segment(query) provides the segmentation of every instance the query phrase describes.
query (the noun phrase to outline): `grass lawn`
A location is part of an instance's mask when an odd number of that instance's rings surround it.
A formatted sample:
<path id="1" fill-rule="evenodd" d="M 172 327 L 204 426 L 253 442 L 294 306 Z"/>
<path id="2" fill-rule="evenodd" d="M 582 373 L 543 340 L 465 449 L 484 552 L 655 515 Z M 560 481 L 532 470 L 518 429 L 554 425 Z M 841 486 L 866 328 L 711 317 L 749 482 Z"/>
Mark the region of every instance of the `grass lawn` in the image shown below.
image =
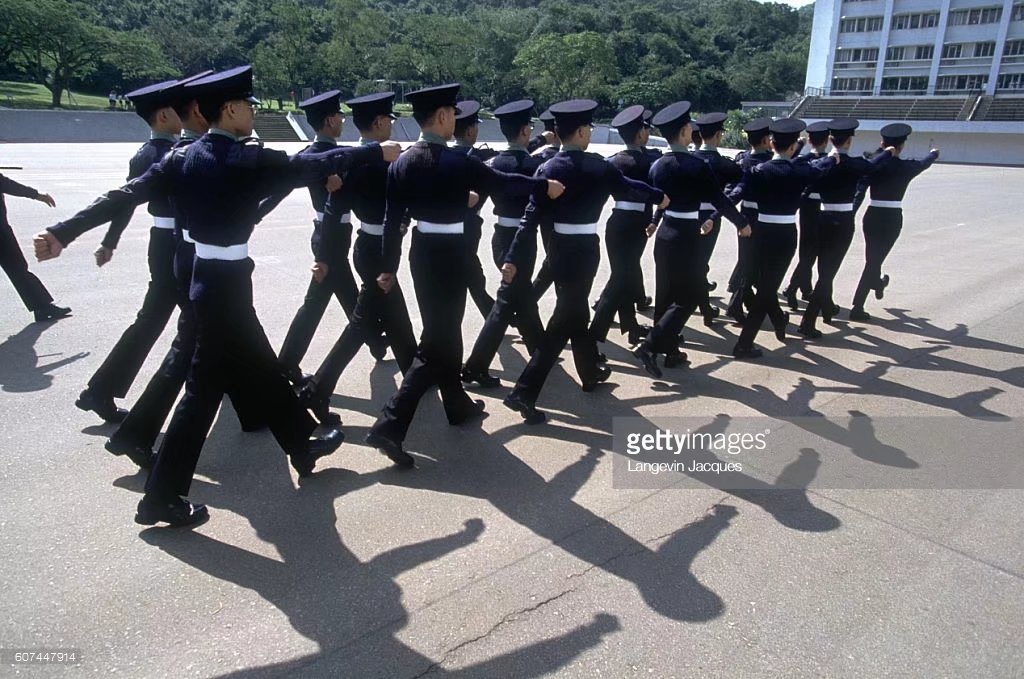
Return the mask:
<path id="1" fill-rule="evenodd" d="M 5 81 L 0 80 L 0 107 L 27 109 L 50 107 L 52 97 L 48 89 L 39 84 Z M 71 93 L 65 92 L 61 102 L 64 108 L 75 110 L 102 110 L 108 108 L 107 96 L 92 95 L 77 93 Z"/>

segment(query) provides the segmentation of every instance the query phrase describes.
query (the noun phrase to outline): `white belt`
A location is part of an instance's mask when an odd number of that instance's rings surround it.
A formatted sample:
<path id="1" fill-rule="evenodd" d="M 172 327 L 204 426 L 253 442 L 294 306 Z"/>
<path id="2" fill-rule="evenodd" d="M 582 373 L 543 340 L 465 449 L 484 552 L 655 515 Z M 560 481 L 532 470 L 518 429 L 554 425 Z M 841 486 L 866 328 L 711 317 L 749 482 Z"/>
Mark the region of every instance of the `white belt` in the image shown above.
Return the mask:
<path id="1" fill-rule="evenodd" d="M 497 216 L 497 225 L 503 227 L 516 228 L 520 225 L 520 221 L 518 218 L 510 217 Z"/>
<path id="2" fill-rule="evenodd" d="M 885 200 L 869 199 L 869 206 L 884 208 L 897 209 L 902 209 L 902 201 L 889 201 Z"/>
<path id="3" fill-rule="evenodd" d="M 700 211 L 709 211 L 707 212 L 713 211 L 716 209 L 714 205 L 710 203 L 700 203 Z"/>
<path id="4" fill-rule="evenodd" d="M 757 202 L 744 200 L 741 204 L 743 208 L 755 209 L 759 209 L 759 206 Z"/>
<path id="5" fill-rule="evenodd" d="M 758 218 L 760 222 L 771 224 L 796 224 L 796 215 L 790 215 L 768 214 L 759 211 Z"/>
<path id="6" fill-rule="evenodd" d="M 419 220 L 417 220 L 415 227 L 419 232 L 429 234 L 462 234 L 464 230 L 464 226 L 462 222 L 442 224 Z"/>
<path id="7" fill-rule="evenodd" d="M 248 256 L 248 248 L 247 244 L 240 244 L 228 246 L 219 246 L 196 242 L 195 243 L 196 256 L 202 259 L 212 260 L 233 261 L 245 260 Z"/>
<path id="8" fill-rule="evenodd" d="M 555 232 L 564 235 L 596 235 L 598 227 L 597 223 L 585 224 L 577 224 L 561 223 L 555 222 L 553 226 Z"/>
<path id="9" fill-rule="evenodd" d="M 374 236 L 383 236 L 384 228 L 383 224 L 377 224 L 362 222 L 361 221 L 359 229 L 362 232 Z"/>
<path id="10" fill-rule="evenodd" d="M 687 212 L 682 212 L 670 210 L 665 210 L 664 215 L 675 219 L 684 220 L 695 220 L 699 219 L 699 214 L 697 211 Z"/>
<path id="11" fill-rule="evenodd" d="M 820 201 L 821 197 L 819 193 L 811 193 L 806 197 L 810 200 Z"/>
<path id="12" fill-rule="evenodd" d="M 347 224 L 351 223 L 351 212 L 345 212 L 339 219 L 338 221 L 343 224 Z M 320 211 L 315 212 L 316 220 L 322 223 L 325 217 L 325 213 Z"/>
<path id="13" fill-rule="evenodd" d="M 839 204 L 833 203 L 825 203 L 823 202 L 821 206 L 822 210 L 828 212 L 853 212 L 853 203 L 843 203 Z"/>
<path id="14" fill-rule="evenodd" d="M 195 242 L 192 238 L 188 229 L 182 229 L 182 237 L 184 241 L 191 244 L 195 244 Z"/>
<path id="15" fill-rule="evenodd" d="M 159 217 L 153 216 L 153 227 L 161 229 L 174 229 L 175 225 L 175 219 L 172 217 Z"/>
<path id="16" fill-rule="evenodd" d="M 646 207 L 646 203 L 626 201 L 614 201 L 614 208 L 616 209 L 630 211 L 643 212 Z"/>

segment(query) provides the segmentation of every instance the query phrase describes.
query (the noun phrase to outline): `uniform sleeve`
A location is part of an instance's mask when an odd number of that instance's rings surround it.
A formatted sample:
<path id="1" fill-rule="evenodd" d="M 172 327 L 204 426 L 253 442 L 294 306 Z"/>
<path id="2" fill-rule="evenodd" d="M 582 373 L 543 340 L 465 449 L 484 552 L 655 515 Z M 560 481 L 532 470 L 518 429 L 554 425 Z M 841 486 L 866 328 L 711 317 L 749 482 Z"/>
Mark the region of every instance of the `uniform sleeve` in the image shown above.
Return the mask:
<path id="1" fill-rule="evenodd" d="M 660 204 L 664 198 L 664 192 L 659 189 L 644 182 L 626 177 L 619 169 L 610 163 L 606 163 L 605 179 L 609 184 L 609 193 L 614 194 L 621 191 L 629 191 L 634 192 L 639 196 L 644 196 L 645 201 L 655 204 Z"/>
<path id="2" fill-rule="evenodd" d="M 117 248 L 121 237 L 128 225 L 135 211 L 136 205 L 126 206 L 113 217 L 101 242 L 104 247 L 112 250 Z M 154 164 L 154 160 L 149 153 L 139 151 L 131 160 L 129 164 L 129 171 L 127 179 L 129 182 L 143 175 L 148 168 Z"/>
<path id="3" fill-rule="evenodd" d="M 0 174 L 0 193 L 15 196 L 35 199 L 41 194 L 35 189 L 21 184 Z"/>
<path id="4" fill-rule="evenodd" d="M 102 224 L 109 222 L 126 209 L 132 209 L 147 202 L 159 192 L 170 192 L 173 170 L 172 154 L 168 154 L 160 163 L 154 164 L 141 176 L 116 189 L 103 194 L 90 205 L 70 218 L 47 229 L 65 246 L 69 244 L 84 233 Z"/>
<path id="5" fill-rule="evenodd" d="M 710 165 L 706 165 L 701 172 L 700 180 L 703 186 L 703 195 L 707 197 L 709 202 L 715 206 L 716 210 L 709 218 L 715 220 L 723 216 L 735 225 L 739 230 L 748 225 L 747 220 L 736 208 L 723 191 Z"/>
<path id="6" fill-rule="evenodd" d="M 511 197 L 533 196 L 546 195 L 547 189 L 547 183 L 546 179 L 513 173 L 507 173 L 496 170 L 473 157 L 469 157 L 470 169 L 470 187 L 482 195 L 492 195 L 498 193 Z"/>
<path id="7" fill-rule="evenodd" d="M 543 135 L 537 135 L 536 137 L 532 138 L 529 142 L 527 146 L 527 152 L 531 154 L 538 149 L 544 146 L 547 142 Z"/>
<path id="8" fill-rule="evenodd" d="M 388 170 L 386 188 L 386 202 L 382 243 L 382 273 L 395 274 L 399 267 L 403 235 L 403 226 L 408 210 L 408 206 L 402 193 L 396 164 L 392 164 Z"/>
<path id="9" fill-rule="evenodd" d="M 536 258 L 537 244 L 536 236 L 538 227 L 551 202 L 546 193 L 540 196 L 531 196 L 525 210 L 519 226 L 507 253 L 504 262 L 513 264 L 520 269 L 523 262 L 528 261 L 530 257 Z M 541 179 L 546 183 L 543 165 L 535 172 L 535 178 Z"/>
<path id="10" fill-rule="evenodd" d="M 919 160 L 909 161 L 914 164 L 911 166 L 913 171 L 910 177 L 915 177 L 929 168 L 939 157 L 935 151 L 931 151 L 924 159 Z"/>

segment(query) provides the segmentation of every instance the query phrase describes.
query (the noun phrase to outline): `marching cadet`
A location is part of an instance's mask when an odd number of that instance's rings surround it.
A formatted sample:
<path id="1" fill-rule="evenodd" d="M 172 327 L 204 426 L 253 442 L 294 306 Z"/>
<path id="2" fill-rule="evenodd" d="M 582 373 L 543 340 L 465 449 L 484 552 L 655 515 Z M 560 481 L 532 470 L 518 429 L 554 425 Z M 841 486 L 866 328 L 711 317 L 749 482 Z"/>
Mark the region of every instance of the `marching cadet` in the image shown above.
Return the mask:
<path id="1" fill-rule="evenodd" d="M 613 192 L 614 206 L 605 231 L 606 248 L 611 271 L 609 279 L 598 301 L 590 328 L 591 336 L 598 342 L 606 341 L 609 327 L 617 313 L 621 333 L 626 335 L 630 346 L 638 344 L 651 328 L 638 323 L 635 309 L 637 273 L 642 274 L 641 259 L 647 240 L 654 232 L 653 209 L 645 193 L 622 188 Z M 642 150 L 649 140 L 650 131 L 643 123 L 644 106 L 637 105 L 626 108 L 613 118 L 611 124 L 618 132 L 627 147 L 607 159 L 625 176 L 646 183 L 653 159 Z"/>
<path id="2" fill-rule="evenodd" d="M 300 395 L 306 405 L 323 425 L 340 421 L 329 409 L 330 399 L 342 374 L 361 347 L 379 337 L 382 330 L 403 375 L 409 368 L 416 350 L 416 341 L 402 289 L 397 280 L 386 295 L 377 283 L 377 277 L 382 270 L 382 242 L 385 216 L 388 163 L 382 160 L 348 170 L 343 188 L 329 195 L 325 217 L 329 222 L 335 213 L 351 212 L 360 221 L 353 250 L 353 263 L 362 283 L 350 321 L 312 379 L 303 387 Z M 395 93 L 389 91 L 356 98 L 345 102 L 352 112 L 352 118 L 359 132 L 361 145 L 390 141 L 395 116 L 393 112 Z"/>
<path id="3" fill-rule="evenodd" d="M 610 369 L 599 364 L 596 344 L 589 332 L 589 296 L 600 261 L 600 245 L 597 233 L 597 221 L 609 196 L 618 191 L 633 190 L 638 201 L 659 203 L 660 208 L 667 207 L 668 201 L 663 192 L 642 182 L 625 177 L 619 169 L 596 154 L 585 153 L 591 139 L 593 113 L 599 104 L 590 100 L 572 100 L 553 105 L 550 110 L 555 117 L 557 133 L 562 142 L 562 150 L 538 169 L 537 176 L 559 181 L 566 186 L 566 194 L 556 203 L 532 196 L 503 267 L 503 278 L 507 283 L 515 280 L 520 266 L 527 267 L 536 250 L 536 229 L 544 218 L 550 219 L 553 231 L 549 240 L 549 258 L 557 296 L 556 306 L 541 341 L 513 390 L 503 401 L 506 406 L 522 415 L 528 425 L 544 422 L 547 417 L 534 406 L 545 381 L 566 343 L 571 340 L 576 369 L 584 391 L 591 391 L 610 376 Z"/>
<path id="4" fill-rule="evenodd" d="M 869 291 L 873 290 L 877 299 L 882 299 L 891 277 L 881 274 L 881 267 L 900 234 L 903 221 L 902 202 L 910 181 L 930 167 L 939 158 L 939 150 L 933 148 L 923 160 L 904 159 L 900 157 L 912 128 L 904 123 L 892 123 L 881 128 L 882 147 L 891 147 L 895 157 L 883 167 L 863 178 L 859 184 L 854 201 L 854 211 L 858 209 L 869 190 L 871 196 L 862 222 L 865 240 L 865 266 L 855 293 L 849 319 L 855 321 L 869 321 L 871 316 L 863 309 Z"/>
<path id="5" fill-rule="evenodd" d="M 650 309 L 653 303 L 653 298 L 646 294 L 643 268 L 636 270 L 634 279 L 636 294 L 635 302 L 637 311 L 644 311 Z M 662 151 L 658 148 L 645 146 L 642 150 L 649 157 L 652 164 L 662 155 Z M 654 114 L 650 109 L 645 109 L 643 116 L 643 125 L 649 131 L 652 126 L 651 120 Z M 644 241 L 644 250 L 647 246 L 647 240 Z"/>
<path id="6" fill-rule="evenodd" d="M 120 423 L 129 412 L 114 405 L 114 399 L 124 397 L 177 306 L 176 284 L 173 269 L 175 247 L 174 230 L 174 212 L 167 196 L 155 196 L 149 204 L 149 212 L 152 217 L 148 250 L 150 280 L 142 304 L 133 323 L 125 330 L 75 403 L 79 409 L 94 412 L 107 422 Z M 181 130 L 181 122 L 174 107 L 182 88 L 178 80 L 157 83 L 131 92 L 125 96 L 133 103 L 136 113 L 146 121 L 151 130 L 150 138 L 136 153 L 129 163 L 128 181 L 142 175 L 148 168 L 162 159 L 175 143 L 175 135 Z M 94 253 L 97 265 L 102 267 L 111 260 L 122 233 L 132 217 L 132 210 L 125 210 L 112 220 L 101 244 Z"/>
<path id="7" fill-rule="evenodd" d="M 269 427 L 301 477 L 311 474 L 317 459 L 337 449 L 344 437 L 335 428 L 320 436 L 311 436 L 316 425 L 281 373 L 274 353 L 253 308 L 251 275 L 254 267 L 247 245 L 258 216 L 260 201 L 287 186 L 295 188 L 346 170 L 351 165 L 398 157 L 398 144 L 336 149 L 322 154 L 290 157 L 244 141 L 252 132 L 255 115 L 251 67 L 245 66 L 189 82 L 203 117 L 212 125 L 209 132 L 186 148 L 172 153 L 123 188 L 108 193 L 74 217 L 35 237 L 37 259 L 58 257 L 62 249 L 61 234 L 79 232 L 94 223 L 108 221 L 118 211 L 160 195 L 170 195 L 186 221 L 196 254 L 190 295 L 195 311 L 197 339 L 184 397 L 178 405 L 148 479 L 134 520 L 144 526 L 162 522 L 180 526 L 200 523 L 209 516 L 205 507 L 185 501 L 203 444 L 225 392 L 259 394 Z"/>
<path id="8" fill-rule="evenodd" d="M 799 211 L 799 238 L 798 261 L 784 294 L 792 311 L 797 311 L 799 307 L 796 296 L 799 291 L 805 301 L 809 301 L 813 290 L 812 279 L 812 270 L 818 256 L 819 238 L 819 223 L 821 208 L 821 196 L 812 184 L 805 192 Z M 816 160 L 825 157 L 829 139 L 828 121 L 818 121 L 807 126 L 807 137 L 811 150 L 801 159 Z"/>
<path id="9" fill-rule="evenodd" d="M 462 323 L 470 274 L 464 222 L 465 211 L 471 191 L 493 194 L 503 189 L 516 193 L 558 197 L 564 188 L 556 181 L 498 172 L 475 158 L 448 148 L 447 143 L 454 133 L 457 112 L 456 97 L 461 85 L 451 84 L 418 90 L 406 95 L 413 106 L 413 114 L 422 131 L 419 141 L 406 150 L 388 170 L 386 210 L 383 241 L 383 261 L 378 283 L 386 293 L 393 288 L 401 254 L 402 225 L 407 216 L 416 221 L 409 257 L 414 286 L 424 328 L 417 351 L 397 393 L 389 399 L 366 439 L 368 444 L 380 450 L 399 466 L 412 467 L 415 461 L 401 448 L 421 397 L 432 387 L 439 387 L 448 422 L 456 426 L 482 416 L 483 402 L 469 400 L 460 380 L 462 361 Z"/>
<path id="10" fill-rule="evenodd" d="M 650 183 L 662 191 L 671 202 L 672 209 L 657 214 L 655 221 L 661 220 L 655 240 L 654 252 L 657 284 L 656 296 L 669 304 L 645 342 L 633 351 L 647 372 L 656 377 L 662 376 L 656 361 L 656 354 L 665 354 L 665 367 L 677 367 L 686 363 L 686 354 L 679 351 L 679 334 L 688 319 L 706 295 L 706 281 L 701 238 L 707 238 L 716 220 L 723 214 L 740 229 L 750 230 L 746 221 L 723 191 L 709 161 L 686 151 L 691 137 L 690 102 L 683 101 L 671 104 L 657 113 L 652 120 L 670 144 L 670 151 L 655 162 L 650 171 Z M 700 217 L 701 204 L 713 204 L 718 210 L 701 223 Z"/>
<path id="11" fill-rule="evenodd" d="M 817 316 L 821 315 L 825 323 L 830 323 L 837 310 L 833 298 L 833 286 L 835 277 L 852 242 L 855 229 L 854 212 L 854 199 L 859 182 L 864 177 L 885 166 L 893 156 L 890 149 L 876 155 L 869 161 L 861 157 L 849 157 L 848 152 L 859 123 L 850 117 L 829 121 L 829 130 L 832 146 L 842 157 L 842 164 L 820 180 L 814 187 L 821 196 L 821 210 L 819 221 L 818 278 L 798 330 L 801 335 L 813 339 L 822 337 L 822 332 L 815 327 Z"/>
<path id="12" fill-rule="evenodd" d="M 802 196 L 808 185 L 826 175 L 840 160 L 837 152 L 820 160 L 793 162 L 800 149 L 799 136 L 806 126 L 800 119 L 782 119 L 770 123 L 771 143 L 774 153 L 772 160 L 744 169 L 744 178 L 729 197 L 757 203 L 757 221 L 752 227 L 751 242 L 756 263 L 755 296 L 732 355 L 741 359 L 757 359 L 764 353 L 753 344 L 766 316 L 770 317 L 777 339 L 784 341 L 789 314 L 782 311 L 777 298 L 779 288 L 797 247 L 796 216 Z"/>
<path id="13" fill-rule="evenodd" d="M 495 303 L 475 343 L 462 371 L 461 378 L 464 383 L 476 383 L 485 388 L 500 386 L 500 379 L 489 374 L 489 368 L 508 327 L 513 319 L 530 355 L 536 349 L 544 332 L 531 282 L 535 259 L 527 257 L 523 263 L 523 273 L 510 282 L 501 281 Z M 533 176 L 542 162 L 538 157 L 529 155 L 527 144 L 531 130 L 531 112 L 535 102 L 527 99 L 511 102 L 495 109 L 494 114 L 499 120 L 500 128 L 508 143 L 508 148 L 488 162 L 494 169 L 504 172 Z M 496 222 L 492 239 L 492 254 L 495 265 L 500 271 L 524 213 L 529 197 L 500 192 L 489 197 L 493 200 Z"/>
<path id="14" fill-rule="evenodd" d="M 738 248 L 738 257 L 727 288 L 728 292 L 733 293 L 725 313 L 742 326 L 745 318 L 744 306 L 749 308 L 753 300 L 752 282 L 757 276 L 757 263 L 751 242 L 748 237 L 739 236 L 737 244 Z M 743 128 L 750 146 L 749 151 L 742 151 L 735 157 L 735 161 L 745 173 L 760 164 L 772 159 L 772 154 L 769 127 L 772 121 L 770 118 L 757 118 L 747 123 Z M 751 225 L 756 224 L 758 206 L 755 200 L 744 200 L 740 210 Z"/>
<path id="15" fill-rule="evenodd" d="M 735 162 L 724 157 L 719 153 L 718 149 L 724 134 L 724 124 L 728 116 L 721 112 L 713 112 L 704 115 L 695 122 L 699 127 L 699 145 L 694 154 L 708 162 L 720 186 L 725 187 L 734 185 L 742 179 L 742 170 Z M 698 241 L 702 262 L 706 272 L 700 307 L 705 325 L 710 327 L 719 313 L 718 308 L 711 305 L 709 295 L 718 285 L 708 279 L 711 259 L 720 233 L 721 219 L 715 219 L 710 233 Z M 702 223 L 710 218 L 716 207 L 712 203 L 706 201 L 701 203 L 699 221 Z"/>
<path id="16" fill-rule="evenodd" d="M 551 223 L 540 223 L 540 229 L 541 239 L 544 246 L 545 256 L 537 273 L 532 285 L 536 299 L 539 301 L 551 286 L 553 282 L 550 264 L 547 255 L 547 249 L 551 231 Z M 554 117 L 549 108 L 540 114 L 538 118 L 544 126 L 544 135 L 551 135 L 547 145 L 533 154 L 543 162 L 554 157 L 561 149 L 561 142 L 556 129 Z"/>
<path id="17" fill-rule="evenodd" d="M 482 317 L 486 319 L 494 305 L 494 300 L 486 290 L 486 279 L 478 252 L 482 231 L 483 219 L 478 215 L 487 196 L 479 195 L 477 205 L 466 209 L 464 238 L 469 251 L 468 269 L 469 279 L 469 294 Z M 479 102 L 471 100 L 458 102 L 453 150 L 476 158 L 485 162 L 497 154 L 489 148 L 479 149 L 475 147 L 479 131 Z"/>
<path id="18" fill-rule="evenodd" d="M 316 181 L 307 186 L 315 213 L 311 245 L 314 261 L 311 279 L 302 304 L 292 320 L 279 354 L 281 366 L 289 380 L 297 384 L 302 382 L 303 374 L 299 366 L 308 349 L 332 296 L 337 298 L 347 318 L 351 319 L 357 296 L 357 288 L 349 261 L 352 232 L 350 212 L 334 214 L 329 222 L 325 218 L 325 205 L 330 194 L 342 185 L 340 177 L 332 176 L 327 183 Z M 298 106 L 306 113 L 307 121 L 316 131 L 313 143 L 298 153 L 303 154 L 318 154 L 337 147 L 337 140 L 342 134 L 344 119 L 341 111 L 339 90 L 331 90 L 302 101 Z M 261 217 L 272 209 L 287 195 L 288 191 L 267 200 L 261 210 Z M 386 351 L 381 340 L 377 339 L 372 343 L 372 354 L 380 360 Z"/>
<path id="19" fill-rule="evenodd" d="M 38 278 L 30 272 L 7 217 L 7 211 L 4 194 L 28 198 L 42 202 L 52 207 L 56 205 L 54 199 L 48 194 L 41 193 L 35 189 L 21 184 L 0 174 L 0 264 L 9 278 L 27 309 L 33 313 L 36 323 L 63 318 L 72 313 L 69 307 L 61 307 L 53 303 L 53 298 Z"/>

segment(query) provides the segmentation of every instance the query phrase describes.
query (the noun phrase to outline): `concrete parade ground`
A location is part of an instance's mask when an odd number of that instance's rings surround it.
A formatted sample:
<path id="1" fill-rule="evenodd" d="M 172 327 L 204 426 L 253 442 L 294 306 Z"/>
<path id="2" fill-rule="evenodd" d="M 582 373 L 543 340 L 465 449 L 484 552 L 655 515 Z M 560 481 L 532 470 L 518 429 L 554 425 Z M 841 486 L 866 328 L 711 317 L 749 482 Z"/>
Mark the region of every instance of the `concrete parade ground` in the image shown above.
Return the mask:
<path id="1" fill-rule="evenodd" d="M 903 233 L 884 269 L 893 279 L 882 301 L 869 297 L 870 324 L 845 318 L 864 258 L 861 224 L 835 286 L 842 313 L 817 342 L 761 332 L 762 361 L 741 363 L 728 356 L 739 330 L 721 319 L 710 329 L 695 317 L 684 331 L 691 364 L 652 380 L 630 355 L 616 326 L 603 346 L 614 375 L 593 393 L 582 393 L 567 350 L 537 402 L 550 421 L 532 428 L 500 403 L 526 363 L 525 348 L 511 329 L 491 371 L 502 378 L 502 389 L 469 391 L 486 402 L 488 417 L 466 429 L 448 426 L 436 395 L 424 398 L 406 443 L 418 468 L 401 472 L 362 440 L 400 378 L 393 358 L 377 363 L 364 349 L 342 378 L 331 404 L 344 420 L 346 443 L 301 484 L 269 432 L 244 433 L 226 401 L 203 452 L 189 498 L 209 505 L 211 521 L 193 530 L 139 527 L 132 521 L 146 475 L 102 448 L 113 427 L 74 407 L 76 397 L 136 313 L 145 291 L 148 214 L 138 209 L 111 263 L 98 269 L 92 260 L 102 227 L 73 243 L 58 260 L 29 265 L 73 317 L 36 325 L 5 279 L 0 294 L 0 559 L 2 676 L 243 677 L 651 677 L 1024 678 L 1024 474 L 1020 473 L 1021 440 L 1006 435 L 978 446 L 976 432 L 994 422 L 1009 432 L 1024 413 L 1024 169 L 936 165 L 910 185 Z M 677 417 L 711 430 L 741 421 L 766 431 L 786 418 L 815 419 L 821 426 L 783 425 L 774 451 L 785 467 L 747 457 L 743 487 L 717 482 L 713 475 L 663 477 L 645 489 L 612 481 L 629 461 L 612 428 L 623 417 L 663 426 Z M 25 167 L 5 175 L 54 196 L 58 207 L 8 196 L 9 218 L 27 257 L 33 235 L 122 183 L 135 143 L 0 146 L 0 164 Z M 308 285 L 312 210 L 305 190 L 294 192 L 256 231 L 251 242 L 257 315 L 277 348 Z M 314 370 L 346 323 L 339 305 L 332 302 L 302 368 Z M 737 249 L 731 225 L 725 223 L 711 267 L 719 306 Z M 76 665 L 26 665 L 11 662 L 10 650 L 75 649 Z M 129 407 L 142 391 L 174 336 L 171 322 L 121 405 Z M 500 279 L 490 257 L 491 207 L 488 203 L 480 251 L 493 295 Z M 483 321 L 470 302 L 463 327 L 467 353 Z M 419 318 L 406 258 L 399 274 L 417 331 Z M 1002 456 L 1009 466 L 983 483 L 969 475 Z M 922 420 L 943 439 L 934 449 L 919 445 Z M 655 286 L 652 247 L 643 256 L 649 295 Z M 609 275 L 605 254 L 592 296 L 595 300 Z M 545 321 L 554 306 L 553 290 L 541 302 Z"/>

